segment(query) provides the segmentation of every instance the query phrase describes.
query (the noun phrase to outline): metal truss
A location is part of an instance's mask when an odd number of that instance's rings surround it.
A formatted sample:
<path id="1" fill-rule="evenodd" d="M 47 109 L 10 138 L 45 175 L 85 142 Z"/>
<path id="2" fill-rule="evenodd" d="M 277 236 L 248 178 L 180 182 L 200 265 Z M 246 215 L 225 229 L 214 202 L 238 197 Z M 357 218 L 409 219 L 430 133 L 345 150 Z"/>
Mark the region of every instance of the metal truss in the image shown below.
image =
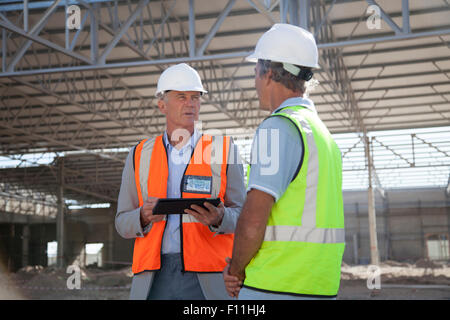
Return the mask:
<path id="1" fill-rule="evenodd" d="M 94 198 L 104 201 L 114 201 L 117 189 L 107 186 L 115 181 L 101 178 L 112 174 L 113 170 L 121 171 L 124 160 L 123 147 L 129 147 L 143 138 L 161 133 L 165 126 L 164 117 L 159 113 L 153 93 L 157 77 L 170 64 L 184 62 L 192 64 L 201 74 L 209 94 L 203 97 L 203 104 L 214 107 L 216 112 L 208 111 L 207 116 L 220 112 L 222 118 L 207 120 L 207 128 L 220 127 L 224 114 L 227 128 L 254 129 L 263 118 L 254 89 L 245 85 L 253 76 L 240 72 L 249 65 L 242 59 L 252 51 L 254 44 L 243 45 L 230 49 L 217 49 L 211 44 L 234 35 L 260 35 L 267 27 L 247 28 L 239 31 L 221 31 L 221 26 L 230 18 L 244 16 L 255 12 L 267 23 L 285 22 L 301 26 L 312 31 L 316 37 L 320 51 L 322 69 L 317 74 L 325 91 L 320 93 L 323 102 L 316 104 L 329 106 L 333 109 L 326 116 L 331 117 L 335 126 L 358 132 L 365 149 L 365 170 L 371 167 L 370 182 L 382 189 L 376 153 L 381 149 L 392 152 L 392 146 L 367 136 L 368 130 L 377 127 L 371 123 L 373 111 L 383 110 L 389 115 L 391 107 L 379 108 L 378 103 L 393 89 L 410 88 L 407 84 L 390 87 L 376 87 L 385 93 L 379 98 L 366 98 L 367 91 L 374 89 L 374 81 L 388 79 L 382 69 L 374 77 L 365 79 L 357 76 L 358 71 L 380 66 L 365 63 L 370 54 L 394 52 L 396 48 L 380 49 L 376 45 L 383 42 L 439 36 L 450 34 L 448 26 L 432 29 L 412 29 L 409 20 L 412 13 L 406 0 L 402 0 L 402 11 L 387 13 L 374 0 L 358 1 L 367 5 L 378 5 L 381 17 L 390 28 L 371 36 L 355 35 L 358 27 L 367 16 L 365 11 L 360 17 L 333 20 L 329 19 L 334 7 L 342 2 L 337 0 L 231 0 L 220 2 L 222 10 L 198 14 L 195 9 L 199 1 L 168 0 L 164 1 L 134 0 L 56 0 L 44 2 L 28 2 L 0 5 L 1 66 L 0 79 L 0 154 L 14 159 L 28 153 L 43 152 L 63 153 L 73 149 L 93 156 L 83 165 L 65 161 L 64 183 L 66 194 L 83 194 L 87 203 Z M 81 9 L 80 29 L 71 30 L 60 22 L 68 18 L 67 8 L 76 3 Z M 56 162 L 33 173 L 27 183 L 34 183 L 40 176 L 53 177 L 53 182 L 58 182 Z M 338 24 L 354 24 L 352 32 L 346 38 L 337 38 L 333 30 Z M 443 82 L 430 83 L 434 95 L 439 95 L 444 101 L 433 103 L 432 108 L 448 103 L 446 93 L 437 89 Z M 347 66 L 344 60 L 347 56 L 365 55 L 359 65 Z M 448 71 L 437 65 L 446 58 L 433 59 L 436 74 L 444 74 L 448 79 Z M 354 90 L 351 83 L 356 80 L 369 81 L 368 88 Z M 369 44 L 373 46 L 368 50 L 345 52 L 344 48 Z M 199 33 L 196 27 L 206 21 L 212 21 L 207 32 Z M 437 12 L 449 8 L 427 8 L 422 12 Z M 359 102 L 372 102 L 372 107 L 359 108 Z M 187 6 L 187 11 L 175 13 L 182 5 Z M 445 113 L 436 109 L 445 121 L 449 119 Z M 102 163 L 98 169 L 92 168 L 92 163 Z M 393 20 L 400 17 L 402 21 L 401 27 Z M 147 77 L 149 82 L 144 84 L 138 78 Z M 396 65 L 413 63 L 406 61 L 392 63 Z M 236 8 L 243 3 L 248 4 L 248 8 Z M 381 66 L 386 69 L 391 64 L 387 63 Z M 100 171 L 109 166 L 112 170 Z M 427 97 L 422 92 L 416 96 Z M 399 119 L 394 125 L 402 124 Z M 415 143 L 422 144 L 415 137 Z"/>
<path id="2" fill-rule="evenodd" d="M 58 151 L 44 144 L 40 149 L 39 144 L 45 141 L 49 143 L 69 147 L 73 150 L 78 150 L 90 153 L 100 154 L 105 157 L 123 162 L 123 159 L 116 158 L 112 153 L 94 151 L 97 149 L 103 150 L 123 147 L 123 142 L 116 138 L 111 137 L 101 132 L 87 122 L 82 122 L 78 118 L 69 115 L 50 105 L 33 98 L 17 89 L 12 83 L 7 85 L 0 85 L 0 104 L 2 108 L 0 127 L 5 130 L 15 140 L 17 135 L 22 143 L 17 145 L 11 141 L 2 144 L 2 154 L 12 154 L 42 151 L 40 152 Z M 9 101 L 14 101 L 14 103 L 9 103 Z M 21 103 L 17 104 L 18 99 Z"/>
<path id="3" fill-rule="evenodd" d="M 407 131 L 395 134 L 378 132 L 369 134 L 370 148 L 377 174 L 376 179 L 384 181 L 387 188 L 401 187 L 401 183 L 419 186 L 438 182 L 441 186 L 445 187 L 447 176 L 450 172 L 450 142 L 441 139 L 442 136 L 448 136 L 450 132 L 448 128 L 416 130 L 415 134 Z M 363 138 L 355 135 L 351 137 L 338 137 L 337 140 L 343 154 L 344 174 L 353 174 L 359 177 L 356 187 L 362 184 L 368 185 L 367 176 L 367 167 L 365 161 L 365 149 Z M 416 174 L 414 170 L 418 171 L 420 175 Z M 422 175 L 425 170 L 428 174 Z"/>
<path id="4" fill-rule="evenodd" d="M 20 84 L 41 92 L 41 95 L 34 95 L 34 97 L 52 96 L 56 99 L 51 105 L 65 106 L 69 105 L 76 106 L 92 115 L 90 122 L 110 121 L 119 126 L 118 136 L 122 136 L 124 130 L 133 131 L 137 137 L 150 136 L 159 133 L 163 130 L 164 122 L 161 118 L 153 100 L 139 94 L 134 90 L 129 89 L 117 75 L 112 75 L 106 71 L 96 71 L 89 74 L 72 70 L 70 74 L 64 73 L 60 74 L 46 73 L 41 76 L 35 74 L 34 79 L 28 80 L 18 77 L 8 77 L 16 83 Z M 244 91 L 237 88 L 232 76 L 227 76 L 223 68 L 218 64 L 210 60 L 199 64 L 201 72 L 206 75 L 215 86 L 217 94 L 212 98 L 205 97 L 206 102 L 210 103 L 234 120 L 241 126 L 246 127 L 245 120 L 248 116 L 249 111 L 242 108 L 240 103 L 234 107 L 228 106 L 224 97 L 243 102 L 249 100 Z M 150 43 L 147 49 L 142 46 L 143 40 L 131 41 L 122 37 L 131 20 L 127 20 L 117 34 L 105 23 L 100 20 L 101 16 L 94 16 L 100 11 L 82 1 L 89 11 L 85 13 L 97 22 L 96 26 L 101 27 L 114 37 L 102 54 L 99 59 L 104 60 L 113 47 L 111 44 L 120 41 L 144 59 L 151 60 L 152 58 L 148 53 L 149 49 L 153 46 L 158 54 L 164 56 L 164 50 L 165 44 L 158 45 L 161 40 L 152 39 L 158 43 Z M 34 58 L 24 57 L 23 67 L 32 69 L 33 61 L 40 61 L 38 50 L 34 50 L 29 54 Z M 165 29 L 164 23 L 170 15 L 176 1 L 171 5 L 156 34 L 163 34 Z M 63 66 L 64 62 L 58 52 L 50 52 L 53 57 L 52 62 Z M 203 52 L 213 33 L 209 33 L 201 44 L 198 52 Z M 187 47 L 187 35 L 183 34 L 183 26 L 179 23 L 182 44 Z M 166 24 L 174 54 L 178 54 L 175 49 L 170 25 Z M 219 27 L 225 16 L 223 14 L 214 25 L 212 31 Z M 153 20 L 151 10 L 147 7 L 149 21 Z M 223 78 L 228 78 L 227 81 L 216 80 L 220 72 Z M 77 32 L 70 46 L 75 51 L 74 39 L 79 36 Z M 122 24 L 114 20 L 110 23 L 113 27 Z M 225 12 L 229 11 L 234 2 L 230 1 Z M 110 11 L 110 17 L 117 15 L 117 3 L 113 15 Z M 62 145 L 67 145 L 70 149 L 75 147 L 62 141 Z M 138 6 L 132 13 L 137 12 L 143 8 Z M 183 54 L 183 47 L 180 47 L 179 54 Z M 250 100 L 254 110 L 258 109 Z M 239 117 L 235 115 L 244 113 L 244 116 Z M 148 34 L 141 29 L 140 34 Z M 45 70 L 44 66 L 40 65 L 40 70 Z M 83 127 L 77 132 L 85 132 Z M 163 10 L 165 10 L 165 5 L 160 5 Z M 93 40 L 91 36 L 91 52 Z M 79 149 L 84 147 L 74 146 Z M 36 24 L 42 25 L 42 21 Z M 158 66 L 161 70 L 164 66 Z M 256 120 L 252 120 L 254 126 Z M 84 45 L 83 41 L 80 46 Z M 124 108 L 127 112 L 123 112 Z"/>
<path id="5" fill-rule="evenodd" d="M 324 71 L 320 74 L 327 80 L 326 84 L 330 87 L 330 91 L 339 96 L 339 100 L 328 101 L 335 106 L 337 112 L 343 117 L 340 119 L 348 119 L 342 125 L 353 127 L 356 131 L 361 133 L 366 132 L 365 126 L 360 114 L 360 111 L 357 105 L 350 79 L 343 58 L 342 50 L 339 48 L 328 48 L 322 50 L 319 56 L 319 63 Z M 320 42 L 327 42 L 334 41 L 333 28 L 332 24 L 328 17 L 328 15 L 333 6 L 327 9 L 323 0 L 311 2 L 312 6 L 311 10 L 312 16 L 312 21 L 314 21 L 314 34 Z M 337 109 L 338 104 L 342 109 Z"/>
<path id="6" fill-rule="evenodd" d="M 49 78 L 52 73 L 80 71 L 80 76 L 71 79 L 84 77 L 81 71 L 154 65 L 161 69 L 164 64 L 178 62 L 200 62 L 209 64 L 215 69 L 218 65 L 212 66 L 216 59 L 230 59 L 247 55 L 248 51 L 218 54 L 204 54 L 213 37 L 217 37 L 220 26 L 230 13 L 236 1 L 230 0 L 217 18 L 209 32 L 198 41 L 195 31 L 195 18 L 194 10 L 195 0 L 190 0 L 189 5 L 189 17 L 170 16 L 178 1 L 161 1 L 160 17 L 156 17 L 148 1 L 139 1 L 134 8 L 132 0 L 126 3 L 129 13 L 126 19 L 120 20 L 118 12 L 120 5 L 118 1 L 78 1 L 85 11 L 82 21 L 82 27 L 87 27 L 87 21 L 90 21 L 89 29 L 91 34 L 89 43 L 80 40 L 81 29 L 70 39 L 69 30 L 51 31 L 51 35 L 56 34 L 65 34 L 66 49 L 78 55 L 87 50 L 91 53 L 91 61 L 87 63 L 73 56 L 71 62 L 60 59 L 59 66 L 54 65 L 40 66 L 39 70 L 35 70 L 29 65 L 10 73 L 18 57 L 27 58 L 22 52 L 25 46 L 16 49 L 12 61 L 7 64 L 8 50 L 1 50 L 6 55 L 4 72 L 0 76 L 8 77 L 40 74 L 45 73 Z M 320 35 L 336 0 L 330 3 L 327 9 L 324 2 L 312 2 L 312 10 L 310 1 L 287 0 L 283 1 L 252 1 L 247 1 L 259 12 L 274 22 L 274 12 L 278 9 L 280 13 L 280 21 L 294 23 L 308 28 L 311 20 L 309 16 L 310 10 L 314 16 L 316 35 Z M 409 25 L 409 12 L 407 2 L 403 1 L 402 15 L 405 26 L 401 31 L 382 9 L 382 18 L 387 21 L 395 33 L 393 40 L 400 39 L 400 36 L 426 36 L 426 34 L 412 34 Z M 253 119 L 256 124 L 260 114 L 253 118 L 247 113 L 238 118 L 239 110 L 245 110 L 239 105 L 230 105 L 235 111 L 230 113 L 224 108 L 225 100 L 218 101 L 214 98 L 209 101 L 242 126 L 246 127 L 245 119 Z M 126 62 L 105 62 L 115 47 L 119 48 L 119 43 L 136 54 L 134 61 L 130 64 Z M 48 18 L 61 2 L 56 0 L 31 31 L 39 33 Z M 331 49 L 343 46 L 332 38 L 321 37 L 318 48 Z M 99 43 L 98 34 L 102 30 L 111 35 L 112 39 L 103 45 Z M 68 83 L 64 76 L 62 82 L 57 75 L 56 80 L 46 79 L 51 84 L 65 83 L 66 88 L 75 87 L 74 83 Z M 155 119 L 155 111 L 146 117 L 140 113 L 137 117 L 128 117 L 133 124 L 138 119 Z M 12 33 L 18 31 L 10 26 L 11 22 L 3 14 L 4 28 Z M 107 92 L 101 97 L 109 97 L 110 92 L 117 92 L 117 86 L 105 88 Z M 178 23 L 180 31 L 175 35 L 171 30 L 173 22 Z M 188 21 L 188 43 L 182 25 L 183 21 Z M 350 40 L 349 46 L 366 43 L 361 39 Z M 67 55 L 63 51 L 51 48 L 54 56 Z M 155 128 L 155 123 L 145 123 L 138 128 Z M 244 90 L 237 88 L 241 95 L 233 101 L 243 101 Z M 382 38 L 368 39 L 373 43 L 390 40 Z M 115 105 L 104 99 L 99 102 L 110 107 Z M 98 14 L 102 10 L 108 12 L 107 18 Z M 340 59 L 335 67 L 341 73 Z M 26 83 L 36 88 L 36 81 Z M 318 7 L 324 8 L 322 13 L 318 14 Z M 77 90 L 76 93 L 85 94 L 87 91 Z M 94 105 L 99 101 L 94 99 L 89 105 Z M 27 38 L 26 47 L 33 41 Z M 440 34 L 446 34 L 448 30 L 443 29 Z M 142 96 L 133 98 L 142 101 Z M 147 110 L 152 108 L 137 108 L 141 110 Z M 66 101 L 78 101 L 66 98 Z M 113 118 L 117 122 L 123 119 Z M 334 70 L 329 68 L 328 74 Z M 98 88 L 102 90 L 100 81 Z M 114 116 L 115 112 L 107 112 Z M 346 106 L 352 105 L 345 101 Z M 257 108 L 251 108 L 255 113 Z M 252 103 L 248 96 L 248 103 Z M 146 134 L 153 134 L 147 130 Z M 119 86 L 124 85 L 118 81 Z M 161 131 L 159 127 L 155 132 Z M 217 81 L 213 76 L 212 81 Z"/>
<path id="7" fill-rule="evenodd" d="M 25 186 L 32 186 L 37 181 L 41 181 L 41 179 L 49 168 L 46 166 L 40 166 L 34 161 L 39 161 L 39 159 L 31 160 L 27 159 L 22 155 L 13 155 L 8 158 L 19 162 L 17 167 L 21 167 L 27 164 L 33 166 L 33 174 L 24 169 L 19 176 L 10 169 L 0 169 L 1 182 L 0 183 L 0 219 L 15 221 L 15 215 L 20 214 L 28 216 L 36 216 L 44 218 L 55 218 L 57 213 L 56 198 L 52 193 L 47 190 L 37 190 L 37 188 L 28 188 Z"/>
<path id="8" fill-rule="evenodd" d="M 230 53 L 203 55 L 211 40 L 215 37 L 220 26 L 230 13 L 236 0 L 229 0 L 222 11 L 215 14 L 218 19 L 206 35 L 198 46 L 192 37 L 196 37 L 193 19 L 195 0 L 189 0 L 189 16 L 178 17 L 183 22 L 188 20 L 190 40 L 187 54 L 167 54 L 165 48 L 162 44 L 167 43 L 171 36 L 169 30 L 165 30 L 164 25 L 176 19 L 169 16 L 177 1 L 161 1 L 161 17 L 157 18 L 152 14 L 151 3 L 147 0 L 141 0 L 133 7 L 136 1 L 126 1 L 130 13 L 126 20 L 120 21 L 118 9 L 122 4 L 118 0 L 104 1 L 76 1 L 85 11 L 82 20 L 84 26 L 90 19 L 91 42 L 77 49 L 77 43 L 82 32 L 78 31 L 71 40 L 69 30 L 54 31 L 66 34 L 65 46 L 38 36 L 49 18 L 65 1 L 55 0 L 38 22 L 28 31 L 23 27 L 29 23 L 24 17 L 22 26 L 12 23 L 6 13 L 18 9 L 27 12 L 26 6 L 10 7 L 0 7 L 0 28 L 25 38 L 27 42 L 17 50 L 3 49 L 4 57 L 14 56 L 4 66 L 0 77 L 22 76 L 40 73 L 79 71 L 137 67 L 185 62 L 193 62 L 231 59 L 248 56 L 249 51 L 239 51 Z M 387 13 L 373 0 L 366 0 L 368 5 L 377 5 L 380 9 L 382 18 L 390 27 L 394 34 L 363 38 L 349 37 L 345 40 L 324 41 L 318 44 L 319 49 L 338 48 L 359 45 L 443 35 L 450 34 L 450 28 L 412 32 L 409 22 L 410 12 L 407 0 L 402 0 L 402 15 L 403 26 L 399 27 Z M 245 0 L 272 23 L 279 21 L 308 27 L 309 7 L 317 5 L 316 1 L 304 0 L 285 0 L 273 1 Z M 61 67 L 43 66 L 39 71 L 28 68 L 16 68 L 19 61 L 24 59 L 26 50 L 33 41 L 68 58 L 79 65 Z M 154 53 L 151 60 L 139 59 L 129 62 L 106 62 L 112 51 L 120 43 L 138 53 L 146 55 Z M 113 37 L 107 44 L 99 44 L 98 36 L 99 30 L 105 31 Z M 328 15 L 332 8 L 338 1 L 322 1 L 320 5 L 329 6 L 323 18 L 328 20 Z M 98 13 L 102 10 L 107 11 L 109 19 L 105 19 Z M 80 49 L 90 51 L 90 56 L 83 54 Z M 325 20 L 317 21 L 321 27 Z M 279 20 L 275 13 L 279 11 Z M 171 42 L 172 47 L 177 45 Z M 153 31 L 150 35 L 149 28 Z"/>
<path id="9" fill-rule="evenodd" d="M 41 210 L 48 211 L 47 207 L 57 209 L 59 198 L 58 192 L 61 187 L 64 198 L 76 200 L 80 204 L 96 203 L 100 200 L 106 202 L 116 202 L 119 190 L 122 165 L 114 161 L 96 156 L 81 154 L 70 154 L 63 157 L 56 156 L 48 165 L 38 164 L 39 159 L 31 159 L 22 155 L 13 155 L 8 158 L 19 162 L 15 168 L 0 169 L 2 180 L 0 184 L 0 199 L 6 198 L 14 200 L 19 208 L 26 208 L 19 200 L 30 203 L 29 210 L 35 208 L 37 213 Z M 4 212 L 12 212 L 9 208 Z"/>
<path id="10" fill-rule="evenodd" d="M 54 203 L 44 202 L 27 197 L 22 196 L 15 196 L 9 193 L 0 193 L 0 222 L 14 222 L 17 215 L 23 215 L 36 217 L 49 218 L 54 219 L 57 213 L 57 209 Z"/>

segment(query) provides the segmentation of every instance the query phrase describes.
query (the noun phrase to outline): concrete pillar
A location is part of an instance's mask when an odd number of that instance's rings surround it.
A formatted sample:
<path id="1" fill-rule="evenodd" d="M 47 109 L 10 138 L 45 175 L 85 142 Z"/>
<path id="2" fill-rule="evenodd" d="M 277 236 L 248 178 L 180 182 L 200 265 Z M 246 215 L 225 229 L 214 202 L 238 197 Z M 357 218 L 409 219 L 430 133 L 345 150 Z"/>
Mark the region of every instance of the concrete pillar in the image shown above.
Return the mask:
<path id="1" fill-rule="evenodd" d="M 27 224 L 26 223 L 23 227 L 22 236 L 22 267 L 29 265 L 29 253 L 30 233 L 30 226 Z"/>
<path id="2" fill-rule="evenodd" d="M 115 216 L 117 209 L 117 203 L 110 203 L 109 214 L 108 219 L 105 221 L 106 225 L 106 241 L 102 241 L 104 245 L 101 251 L 102 252 L 101 257 L 103 266 L 110 267 L 114 267 L 114 251 L 115 227 Z"/>
<path id="3" fill-rule="evenodd" d="M 421 202 L 419 199 L 417 205 L 419 224 L 420 228 L 421 242 L 421 248 L 422 258 L 426 259 L 429 258 L 429 255 L 427 247 L 427 240 L 425 236 L 424 227 L 422 216 L 422 209 Z"/>
<path id="4" fill-rule="evenodd" d="M 14 270 L 16 267 L 13 254 L 15 251 L 14 242 L 15 244 L 15 233 L 16 229 L 14 224 L 11 224 L 10 227 L 10 234 L 8 250 L 8 255 L 7 270 L 10 271 L 16 271 Z"/>
<path id="5" fill-rule="evenodd" d="M 384 210 L 384 220 L 385 240 L 385 256 L 386 260 L 391 260 L 391 256 L 390 254 L 391 248 L 391 244 L 390 223 L 390 212 L 389 199 L 387 193 L 385 193 L 385 198 L 383 198 Z"/>
<path id="6" fill-rule="evenodd" d="M 373 169 L 373 161 L 371 152 L 370 147 L 370 143 L 368 137 L 364 132 L 365 143 L 365 147 L 366 155 L 368 166 L 368 214 L 369 228 L 370 242 L 371 262 L 372 265 L 379 265 L 379 256 L 377 236 L 376 223 L 375 197 L 374 190 L 372 185 Z"/>
<path id="7" fill-rule="evenodd" d="M 355 233 L 353 235 L 353 247 L 354 263 L 355 265 L 359 263 L 359 257 L 358 250 L 359 252 L 358 245 L 358 235 L 359 234 Z"/>
<path id="8" fill-rule="evenodd" d="M 111 262 L 114 260 L 113 256 L 114 236 L 114 224 L 110 223 L 108 226 L 108 238 L 107 242 L 104 246 L 102 250 L 104 252 L 103 256 L 103 260 L 106 262 Z M 109 265 L 112 266 L 114 265 Z"/>
<path id="9" fill-rule="evenodd" d="M 64 254 L 65 254 L 65 212 L 64 194 L 63 190 L 64 186 L 64 165 L 62 157 L 58 162 L 59 166 L 58 167 L 58 190 L 57 194 L 58 200 L 58 209 L 56 226 L 57 240 L 58 245 L 57 250 L 57 268 L 64 268 L 65 266 Z"/>
<path id="10" fill-rule="evenodd" d="M 447 226 L 448 232 L 447 236 L 449 241 L 448 251 L 449 250 L 448 254 L 450 258 L 450 206 L 448 205 L 446 205 L 447 221 Z M 449 178 L 449 182 L 446 191 L 445 196 L 446 194 L 446 203 L 449 203 L 450 201 L 450 175 Z"/>
<path id="11" fill-rule="evenodd" d="M 359 264 L 360 262 L 360 248 L 359 250 L 360 243 L 359 245 L 361 231 L 359 211 L 359 205 L 356 201 L 355 206 L 355 210 L 356 228 L 356 232 L 353 237 L 354 258 L 354 264 Z"/>

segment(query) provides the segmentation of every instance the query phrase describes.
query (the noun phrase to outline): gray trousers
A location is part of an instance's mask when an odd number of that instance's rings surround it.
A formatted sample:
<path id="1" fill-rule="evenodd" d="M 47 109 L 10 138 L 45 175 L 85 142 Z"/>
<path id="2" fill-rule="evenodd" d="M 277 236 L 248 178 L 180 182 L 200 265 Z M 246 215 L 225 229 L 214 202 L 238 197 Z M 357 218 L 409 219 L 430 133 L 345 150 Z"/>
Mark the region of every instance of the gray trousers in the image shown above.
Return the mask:
<path id="1" fill-rule="evenodd" d="M 180 254 L 163 254 L 161 257 L 161 269 L 155 273 L 147 300 L 205 300 L 198 278 L 196 273 L 190 272 L 182 272 L 182 262 Z"/>
<path id="2" fill-rule="evenodd" d="M 264 292 L 257 290 L 253 290 L 249 288 L 243 287 L 239 293 L 238 299 L 241 300 L 336 300 L 336 297 L 330 298 L 319 298 L 303 296 L 299 296 L 286 294 Z"/>

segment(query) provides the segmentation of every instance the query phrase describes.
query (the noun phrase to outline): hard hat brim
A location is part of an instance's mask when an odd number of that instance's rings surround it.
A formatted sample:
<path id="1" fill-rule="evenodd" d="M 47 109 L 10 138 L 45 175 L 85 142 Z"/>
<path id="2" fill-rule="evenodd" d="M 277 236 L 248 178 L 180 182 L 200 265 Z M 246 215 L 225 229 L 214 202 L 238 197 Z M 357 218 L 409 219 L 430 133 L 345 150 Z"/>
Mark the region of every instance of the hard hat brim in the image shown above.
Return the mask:
<path id="1" fill-rule="evenodd" d="M 253 53 L 246 57 L 245 60 L 251 62 L 255 63 L 259 60 L 257 59 L 271 60 L 271 61 L 283 63 L 282 61 L 278 61 L 270 59 L 261 58 L 260 56 L 255 53 L 257 52 L 253 52 Z M 313 65 L 315 66 L 304 66 L 302 67 L 307 67 L 315 69 L 321 69 L 320 65 L 318 64 Z"/>
<path id="2" fill-rule="evenodd" d="M 206 94 L 209 92 L 203 89 L 194 88 L 194 89 L 175 88 L 173 88 L 173 89 L 169 89 L 162 91 L 157 91 L 155 94 L 156 97 L 158 97 L 158 95 L 165 93 L 163 92 L 172 91 L 182 91 L 180 92 L 189 91 L 194 91 L 199 92 L 202 94 L 200 95 Z"/>

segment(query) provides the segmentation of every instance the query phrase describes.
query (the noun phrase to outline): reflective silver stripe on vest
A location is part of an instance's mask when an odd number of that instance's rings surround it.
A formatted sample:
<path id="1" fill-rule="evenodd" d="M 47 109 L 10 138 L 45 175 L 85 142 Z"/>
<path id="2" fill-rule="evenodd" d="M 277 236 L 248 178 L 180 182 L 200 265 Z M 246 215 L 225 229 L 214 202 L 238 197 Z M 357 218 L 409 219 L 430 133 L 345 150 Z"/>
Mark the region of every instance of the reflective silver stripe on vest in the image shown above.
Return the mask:
<path id="1" fill-rule="evenodd" d="M 150 166 L 150 162 L 153 149 L 156 138 L 152 138 L 145 141 L 142 147 L 139 168 L 139 176 L 141 191 L 142 198 L 144 202 L 148 197 L 148 183 L 147 185 L 148 179 Z M 166 216 L 163 220 L 167 220 Z"/>
<path id="2" fill-rule="evenodd" d="M 211 153 L 211 160 L 212 182 L 212 188 L 211 197 L 216 198 L 219 194 L 221 186 L 221 171 L 223 158 L 224 138 L 223 136 L 212 136 Z"/>
<path id="3" fill-rule="evenodd" d="M 319 170 L 318 152 L 311 126 L 306 119 L 302 116 L 300 112 L 290 109 L 286 109 L 279 113 L 285 113 L 297 119 L 303 130 L 303 138 L 306 138 L 306 142 L 309 153 L 307 165 L 306 185 L 304 207 L 301 222 L 301 226 L 266 226 L 264 241 L 291 241 L 300 242 L 323 243 L 338 243 L 345 242 L 345 230 L 342 228 L 316 228 L 316 212 L 317 190 Z"/>
<path id="4" fill-rule="evenodd" d="M 153 148 L 155 141 L 155 137 L 144 142 L 142 149 L 139 168 L 139 177 L 142 197 L 144 202 L 148 198 L 148 194 L 147 183 L 149 174 L 151 154 L 152 154 Z"/>
<path id="5" fill-rule="evenodd" d="M 285 241 L 298 242 L 321 243 L 345 243 L 345 232 L 343 228 L 314 228 L 302 226 L 267 226 L 265 232 L 264 241 Z"/>

